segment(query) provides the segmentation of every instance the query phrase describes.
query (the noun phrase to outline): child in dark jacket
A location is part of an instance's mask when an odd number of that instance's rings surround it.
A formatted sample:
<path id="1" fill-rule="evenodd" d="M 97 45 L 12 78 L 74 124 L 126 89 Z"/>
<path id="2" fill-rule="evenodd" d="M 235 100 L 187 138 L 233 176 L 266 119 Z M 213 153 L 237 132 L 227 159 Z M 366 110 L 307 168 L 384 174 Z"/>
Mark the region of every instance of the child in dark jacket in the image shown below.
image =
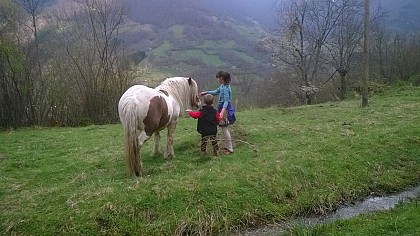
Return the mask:
<path id="1" fill-rule="evenodd" d="M 218 144 L 216 139 L 217 131 L 217 126 L 220 121 L 220 116 L 216 109 L 213 106 L 213 101 L 214 99 L 212 95 L 208 94 L 204 96 L 204 102 L 205 104 L 199 111 L 195 112 L 189 109 L 187 111 L 192 118 L 198 119 L 197 126 L 197 131 L 202 135 L 201 142 L 201 155 L 204 155 L 206 152 L 207 143 L 211 141 L 213 148 L 213 154 L 218 157 Z"/>

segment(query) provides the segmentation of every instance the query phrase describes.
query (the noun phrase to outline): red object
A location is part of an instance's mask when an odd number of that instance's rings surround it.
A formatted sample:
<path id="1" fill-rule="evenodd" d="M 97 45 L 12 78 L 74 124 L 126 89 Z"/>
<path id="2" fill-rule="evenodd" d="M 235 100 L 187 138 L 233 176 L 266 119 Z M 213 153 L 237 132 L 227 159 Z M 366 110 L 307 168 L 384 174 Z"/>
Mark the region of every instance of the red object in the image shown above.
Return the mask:
<path id="1" fill-rule="evenodd" d="M 190 111 L 189 113 L 190 117 L 195 118 L 193 119 L 201 118 L 202 116 L 202 115 L 201 111 L 193 112 L 195 111 Z M 219 116 L 219 112 L 216 112 L 216 122 L 219 123 L 221 119 L 220 114 Z"/>

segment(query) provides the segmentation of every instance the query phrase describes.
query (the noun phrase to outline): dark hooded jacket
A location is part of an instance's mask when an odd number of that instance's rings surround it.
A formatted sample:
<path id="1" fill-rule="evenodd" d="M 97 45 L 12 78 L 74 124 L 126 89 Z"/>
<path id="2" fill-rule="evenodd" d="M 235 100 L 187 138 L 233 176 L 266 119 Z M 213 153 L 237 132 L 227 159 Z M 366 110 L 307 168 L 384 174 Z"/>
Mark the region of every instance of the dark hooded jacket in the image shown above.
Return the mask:
<path id="1" fill-rule="evenodd" d="M 202 115 L 198 120 L 197 127 L 197 131 L 204 136 L 212 135 L 216 135 L 217 133 L 217 125 L 216 116 L 217 112 L 215 108 L 212 106 L 203 106 L 201 110 L 200 111 Z"/>

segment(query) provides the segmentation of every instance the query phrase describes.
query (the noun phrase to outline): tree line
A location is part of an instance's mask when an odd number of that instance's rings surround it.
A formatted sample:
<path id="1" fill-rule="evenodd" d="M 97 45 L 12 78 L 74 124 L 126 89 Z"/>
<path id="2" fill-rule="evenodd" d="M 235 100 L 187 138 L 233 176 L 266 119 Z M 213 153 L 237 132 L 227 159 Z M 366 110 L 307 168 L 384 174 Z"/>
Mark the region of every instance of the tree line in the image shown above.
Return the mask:
<path id="1" fill-rule="evenodd" d="M 144 72 L 133 69 L 138 56 L 144 59 L 145 55 L 135 55 L 130 52 L 124 42 L 125 33 L 132 27 L 128 17 L 128 9 L 114 0 L 85 0 L 69 1 L 55 10 L 50 10 L 52 0 L 0 0 L 0 127 L 65 125 L 70 126 L 111 123 L 118 120 L 116 109 L 119 97 Z M 263 38 L 257 46 L 271 58 L 272 68 L 251 67 L 239 64 L 230 68 L 239 92 L 234 96 L 246 104 L 271 105 L 275 104 L 288 105 L 312 104 L 332 100 L 342 100 L 361 90 L 363 60 L 364 0 L 283 0 L 278 3 L 277 30 L 272 36 Z M 400 80 L 419 84 L 420 64 L 420 34 L 404 34 L 387 31 L 383 23 L 387 13 L 379 5 L 372 8 L 369 25 L 371 30 L 369 83 L 372 90 L 376 83 L 394 83 Z M 260 70 L 273 71 L 268 78 L 257 78 Z M 200 66 L 200 70 L 206 70 L 210 75 L 215 69 Z"/>
<path id="2" fill-rule="evenodd" d="M 112 1 L 92 0 L 71 1 L 59 9 L 44 11 L 49 5 L 49 0 L 0 0 L 0 16 L 1 20 L 0 31 L 0 123 L 1 127 L 13 127 L 39 125 L 68 125 L 99 124 L 117 121 L 116 105 L 120 96 L 132 81 L 135 75 L 132 69 L 133 63 L 123 42 L 123 33 L 129 29 L 127 22 L 128 10 Z"/>
<path id="3" fill-rule="evenodd" d="M 275 69 L 271 79 L 266 81 L 264 88 L 266 96 L 261 98 L 263 103 L 302 104 L 312 104 L 328 100 L 342 100 L 349 96 L 349 92 L 360 90 L 363 73 L 363 68 L 364 0 L 284 0 L 279 2 L 277 18 L 278 22 L 278 29 L 274 36 L 261 39 L 261 47 L 270 54 Z M 374 1 L 375 7 L 371 7 L 369 22 L 371 39 L 369 44 L 370 60 L 369 84 L 382 83 L 394 83 L 399 80 L 420 83 L 414 76 L 420 74 L 420 34 L 404 34 L 387 31 L 384 23 L 388 13 L 381 7 L 380 2 Z"/>

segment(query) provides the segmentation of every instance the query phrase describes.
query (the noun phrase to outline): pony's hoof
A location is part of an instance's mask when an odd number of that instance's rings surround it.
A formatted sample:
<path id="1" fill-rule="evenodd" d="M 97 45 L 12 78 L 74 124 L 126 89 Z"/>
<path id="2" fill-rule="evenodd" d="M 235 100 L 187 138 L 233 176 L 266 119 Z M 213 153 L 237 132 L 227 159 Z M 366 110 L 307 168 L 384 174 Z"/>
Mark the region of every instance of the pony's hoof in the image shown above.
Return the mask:
<path id="1" fill-rule="evenodd" d="M 162 153 L 160 152 L 154 152 L 156 153 L 152 153 L 152 157 L 157 157 L 162 156 Z"/>
<path id="2" fill-rule="evenodd" d="M 169 160 L 175 158 L 175 154 L 173 153 L 165 153 L 165 159 Z"/>

